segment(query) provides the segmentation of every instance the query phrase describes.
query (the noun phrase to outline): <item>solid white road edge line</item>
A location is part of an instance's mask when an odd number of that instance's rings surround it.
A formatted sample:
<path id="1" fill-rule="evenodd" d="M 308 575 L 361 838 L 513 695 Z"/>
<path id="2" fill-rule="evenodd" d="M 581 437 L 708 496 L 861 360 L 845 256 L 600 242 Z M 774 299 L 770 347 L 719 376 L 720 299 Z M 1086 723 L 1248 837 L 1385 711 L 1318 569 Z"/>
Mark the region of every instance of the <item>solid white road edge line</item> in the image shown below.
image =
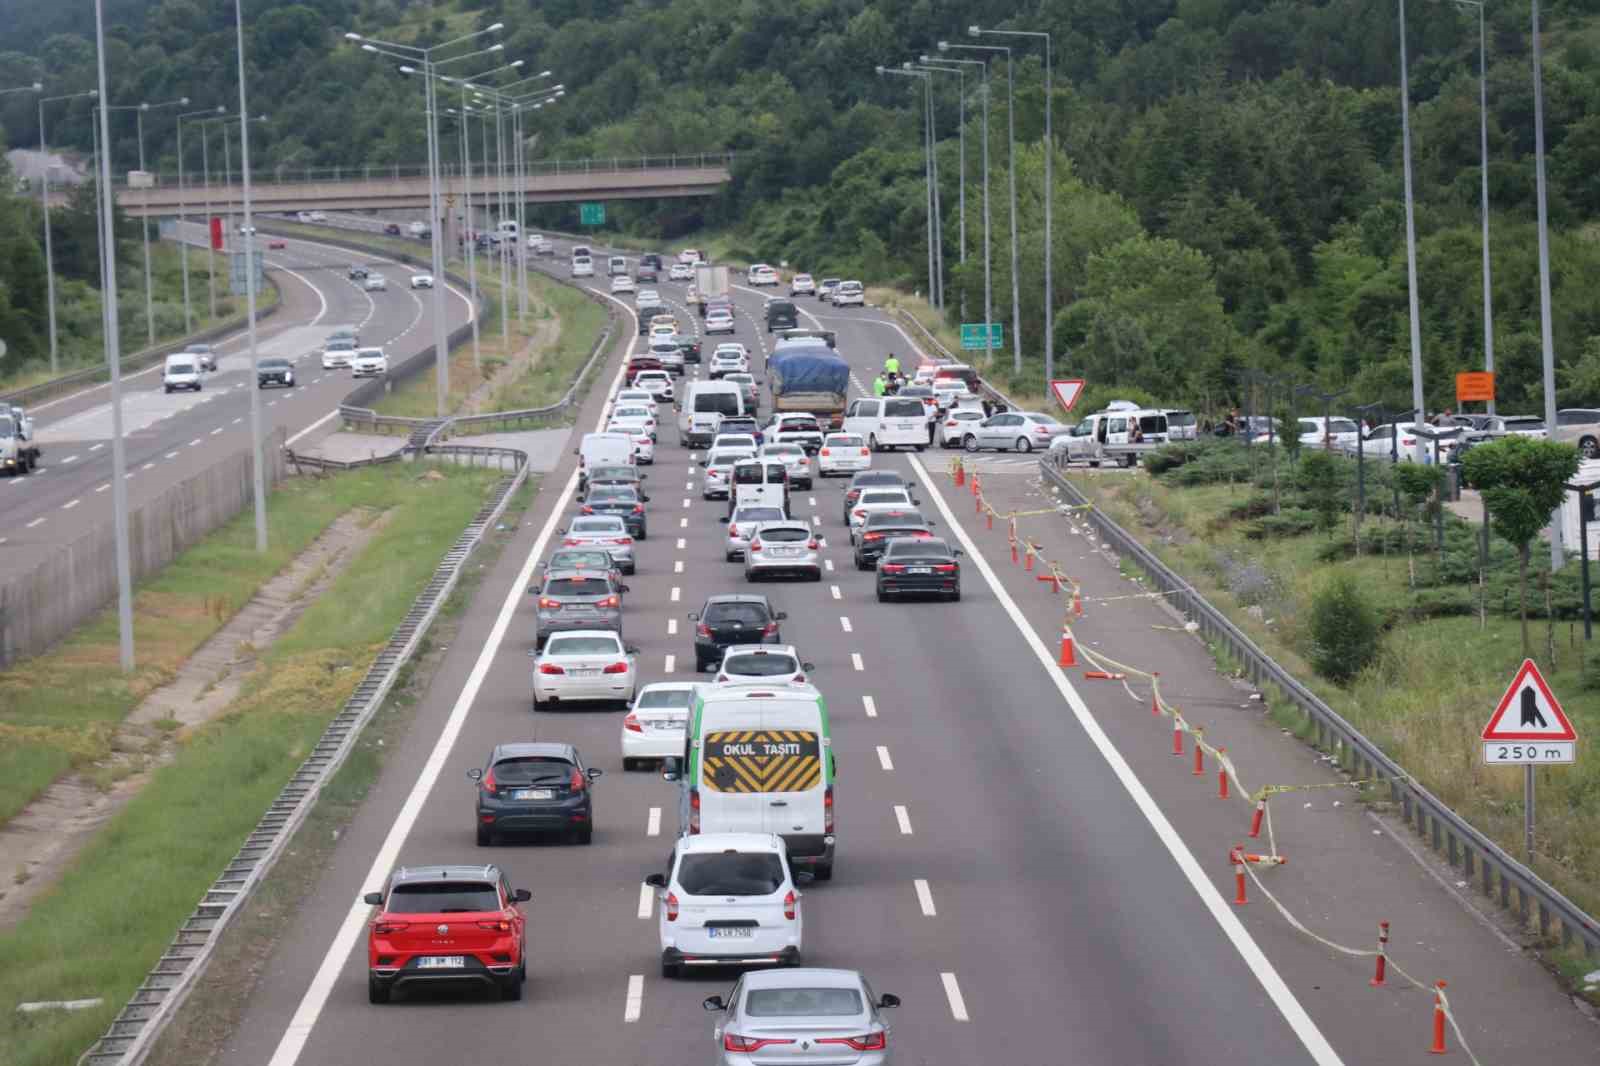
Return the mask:
<path id="1" fill-rule="evenodd" d="M 965 1003 L 954 973 L 949 972 L 941 972 L 940 976 L 949 1004 L 952 1016 L 956 1021 L 965 1022 L 970 1020 L 967 1011 Z"/>
<path id="2" fill-rule="evenodd" d="M 540 560 L 558 524 L 564 519 L 579 479 L 573 470 L 507 595 L 483 648 L 424 765 L 363 880 L 379 891 L 441 774 Z M 359 901 L 351 906 L 269 1061 L 268 1066 L 293 1066 L 298 1060 L 339 979 L 340 972 L 365 928 L 370 908 Z M 607 389 L 613 393 L 625 375 L 625 361 Z M 630 978 L 630 995 L 636 980 L 642 997 L 642 975 Z M 637 1003 L 630 998 L 630 1007 L 637 1021 Z M 604 415 L 596 422 L 596 432 L 604 426 Z"/>
<path id="3" fill-rule="evenodd" d="M 928 883 L 925 879 L 914 879 L 914 886 L 923 916 L 935 917 L 937 914 Z"/>
<path id="4" fill-rule="evenodd" d="M 913 455 L 908 460 L 937 508 L 1005 610 L 1083 728 L 1205 906 L 1318 1066 L 1342 1066 L 1342 1060 L 1201 868 L 1200 864 L 1102 728 L 1003 586 L 973 540 L 962 527 L 918 458 Z M 947 974 L 947 992 L 954 985 L 954 977 Z"/>

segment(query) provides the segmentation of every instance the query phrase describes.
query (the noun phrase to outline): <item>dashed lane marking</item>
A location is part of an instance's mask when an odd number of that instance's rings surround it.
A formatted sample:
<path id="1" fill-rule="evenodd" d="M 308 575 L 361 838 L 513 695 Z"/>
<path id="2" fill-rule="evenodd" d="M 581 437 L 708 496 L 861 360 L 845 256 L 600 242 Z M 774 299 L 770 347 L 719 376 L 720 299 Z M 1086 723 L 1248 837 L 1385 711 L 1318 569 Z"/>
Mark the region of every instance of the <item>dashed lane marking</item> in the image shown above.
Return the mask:
<path id="1" fill-rule="evenodd" d="M 104 492 L 110 488 L 110 483 L 106 483 L 96 487 L 94 491 L 97 493 Z"/>
<path id="2" fill-rule="evenodd" d="M 870 718 L 877 718 L 877 710 L 874 698 L 863 694 L 862 700 L 865 713 Z"/>
<path id="3" fill-rule="evenodd" d="M 676 636 L 678 627 L 676 618 L 669 618 L 667 624 L 667 636 Z"/>
<path id="4" fill-rule="evenodd" d="M 840 621 L 843 632 L 848 633 L 853 632 L 851 622 L 847 616 L 841 616 Z"/>
<path id="5" fill-rule="evenodd" d="M 155 465 L 153 462 L 147 462 L 140 467 L 141 471 L 146 471 L 154 469 Z"/>
<path id="6" fill-rule="evenodd" d="M 76 498 L 61 506 L 63 510 L 69 510 L 79 505 L 81 499 Z"/>
<path id="7" fill-rule="evenodd" d="M 684 573 L 684 565 L 683 560 L 674 560 L 674 573 Z"/>
<path id="8" fill-rule="evenodd" d="M 176 457 L 179 453 L 176 451 L 172 451 L 165 454 L 164 459 L 170 460 Z"/>
<path id="9" fill-rule="evenodd" d="M 864 665 L 860 653 L 852 652 L 851 655 L 852 666 L 857 671 L 864 671 Z"/>
<path id="10" fill-rule="evenodd" d="M 842 593 L 840 587 L 836 585 L 830 586 L 832 598 L 836 600 L 842 600 Z"/>
<path id="11" fill-rule="evenodd" d="M 644 985 L 643 975 L 635 974 L 629 976 L 625 1003 L 624 1022 L 629 1023 L 637 1022 L 641 1016 Z"/>
<path id="12" fill-rule="evenodd" d="M 883 770 L 892 772 L 894 768 L 892 760 L 886 746 L 878 745 L 876 750 L 881 766 Z"/>
<path id="13" fill-rule="evenodd" d="M 677 538 L 676 547 L 679 550 L 684 550 L 686 547 L 686 538 Z"/>
<path id="14" fill-rule="evenodd" d="M 641 884 L 640 889 L 637 912 L 637 917 L 642 920 L 647 920 L 652 916 L 655 893 L 651 885 Z"/>
<path id="15" fill-rule="evenodd" d="M 664 673 L 671 674 L 675 672 L 675 654 L 666 654 L 664 661 Z"/>
<path id="16" fill-rule="evenodd" d="M 824 559 L 824 568 L 829 572 L 834 571 L 834 565 L 831 559 Z"/>
<path id="17" fill-rule="evenodd" d="M 25 527 L 26 528 L 30 529 L 42 524 L 45 520 L 42 516 L 27 523 Z"/>
<path id="18" fill-rule="evenodd" d="M 659 836 L 661 827 L 661 807 L 651 807 L 648 813 L 646 834 L 651 837 Z"/>
<path id="19" fill-rule="evenodd" d="M 954 974 L 949 972 L 942 972 L 940 976 L 945 990 L 953 1019 L 959 1022 L 965 1022 L 970 1020 L 962 994 Z"/>
<path id="20" fill-rule="evenodd" d="M 223 432 L 223 427 L 220 426 L 213 429 L 210 435 L 218 435 Z"/>
<path id="21" fill-rule="evenodd" d="M 73 463 L 80 457 L 76 454 L 63 458 L 61 461 L 63 465 Z"/>
<path id="22" fill-rule="evenodd" d="M 202 438 L 195 438 L 189 442 L 188 447 L 194 447 L 200 445 L 202 442 Z"/>
<path id="23" fill-rule="evenodd" d="M 678 602 L 680 598 L 680 591 L 679 587 L 673 586 L 670 591 L 670 602 Z"/>
<path id="24" fill-rule="evenodd" d="M 106 446 L 102 443 L 98 443 L 91 446 L 88 450 L 92 452 L 96 451 Z"/>
<path id="25" fill-rule="evenodd" d="M 920 908 L 924 916 L 933 917 L 937 914 L 928 883 L 925 879 L 914 879 L 914 886 L 918 899 Z"/>
<path id="26" fill-rule="evenodd" d="M 683 517 L 685 518 L 680 518 L 680 528 L 688 528 L 688 521 L 687 517 Z"/>
<path id="27" fill-rule="evenodd" d="M 913 832 L 907 809 L 904 805 L 895 805 L 893 809 L 898 826 L 902 835 L 913 835 Z"/>

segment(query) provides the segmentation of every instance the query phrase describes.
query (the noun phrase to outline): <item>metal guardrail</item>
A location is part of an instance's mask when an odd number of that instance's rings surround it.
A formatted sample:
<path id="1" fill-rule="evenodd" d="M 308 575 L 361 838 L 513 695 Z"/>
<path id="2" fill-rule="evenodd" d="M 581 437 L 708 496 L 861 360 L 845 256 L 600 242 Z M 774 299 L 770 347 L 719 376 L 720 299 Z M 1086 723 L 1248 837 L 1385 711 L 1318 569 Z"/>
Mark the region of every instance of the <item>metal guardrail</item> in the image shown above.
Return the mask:
<path id="1" fill-rule="evenodd" d="M 123 355 L 121 359 L 121 371 L 123 375 L 139 372 L 159 363 L 169 354 L 185 351 L 189 345 L 196 343 L 212 343 L 247 327 L 247 314 L 236 316 L 216 326 L 181 339 Z M 96 365 L 59 376 L 33 386 L 0 395 L 0 403 L 11 403 L 28 407 L 109 380 L 109 368 L 103 365 Z M 269 274 L 267 280 L 278 292 L 278 301 L 257 311 L 257 324 L 273 316 L 283 304 L 281 291 Z"/>
<path id="2" fill-rule="evenodd" d="M 1391 799 L 1399 805 L 1407 822 L 1455 867 L 1504 909 L 1515 908 L 1524 926 L 1536 919 L 1541 937 L 1550 938 L 1552 922 L 1557 925 L 1563 948 L 1579 941 L 1587 957 L 1600 950 L 1600 923 L 1454 812 L 1295 677 L 1266 654 L 1251 638 L 1127 531 L 1091 503 L 1051 461 L 1040 460 L 1042 476 L 1076 505 L 1085 506 L 1088 517 L 1119 554 L 1134 561 L 1172 605 L 1198 624 L 1204 639 L 1222 644 L 1256 686 L 1273 683 L 1298 707 L 1314 730 L 1317 746 L 1330 753 L 1358 779 L 1389 779 Z"/>
<path id="3" fill-rule="evenodd" d="M 651 170 L 726 168 L 732 165 L 739 153 L 727 151 L 647 156 L 568 160 L 529 160 L 525 168 L 528 176 L 624 173 Z M 251 168 L 252 181 L 264 184 L 285 184 L 356 180 L 399 180 L 403 178 L 427 178 L 427 164 L 393 165 L 386 166 L 349 166 L 315 167 L 263 166 Z M 242 180 L 242 171 L 218 170 L 212 174 L 215 186 L 226 186 Z M 155 174 L 155 187 L 177 186 L 178 174 L 174 172 Z M 442 163 L 441 177 L 447 180 L 462 176 L 462 168 L 457 163 Z M 207 185 L 190 174 L 186 178 L 188 187 L 204 191 Z M 485 176 L 481 167 L 474 167 L 473 179 L 494 181 L 494 175 Z M 124 190 L 130 188 L 125 181 L 112 183 L 114 188 Z"/>

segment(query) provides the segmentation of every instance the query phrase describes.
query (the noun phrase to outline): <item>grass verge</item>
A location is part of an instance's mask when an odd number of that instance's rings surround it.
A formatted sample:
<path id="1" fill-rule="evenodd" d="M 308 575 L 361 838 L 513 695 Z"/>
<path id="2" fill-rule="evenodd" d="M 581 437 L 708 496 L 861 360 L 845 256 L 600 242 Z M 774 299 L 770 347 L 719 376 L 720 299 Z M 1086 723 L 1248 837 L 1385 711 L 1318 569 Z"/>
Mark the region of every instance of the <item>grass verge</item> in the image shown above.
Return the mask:
<path id="1" fill-rule="evenodd" d="M 269 650 L 228 713 L 184 738 L 175 760 L 158 770 L 137 797 L 99 833 L 94 844 L 17 926 L 0 937 L 0 1046 L 15 1066 L 69 1063 L 104 1030 L 195 904 L 347 697 L 450 543 L 480 506 L 495 472 L 442 467 L 437 475 L 408 465 L 379 467 L 324 481 L 291 482 L 291 492 L 331 492 L 341 504 L 391 510 L 391 520 L 321 599 Z M 20 1001 L 104 997 L 103 1006 L 81 1012 L 15 1013 Z M 237 540 L 248 531 L 248 515 L 211 537 Z M 110 646 L 97 657 L 115 664 L 115 626 L 99 625 Z M 215 582 L 223 568 L 214 567 L 203 577 Z"/>

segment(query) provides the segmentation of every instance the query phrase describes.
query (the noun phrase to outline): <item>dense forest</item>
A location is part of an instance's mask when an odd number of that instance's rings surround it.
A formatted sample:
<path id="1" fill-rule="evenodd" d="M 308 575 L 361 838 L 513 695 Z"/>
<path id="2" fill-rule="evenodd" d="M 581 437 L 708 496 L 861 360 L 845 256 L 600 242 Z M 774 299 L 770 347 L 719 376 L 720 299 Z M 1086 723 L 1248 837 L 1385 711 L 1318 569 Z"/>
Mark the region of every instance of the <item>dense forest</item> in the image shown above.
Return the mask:
<path id="1" fill-rule="evenodd" d="M 264 167 L 415 163 L 425 158 L 418 86 L 341 38 L 346 30 L 430 44 L 503 20 L 504 57 L 551 69 L 569 91 L 561 106 L 539 113 L 531 151 L 547 159 L 735 150 L 737 181 L 716 200 L 616 206 L 612 213 L 638 232 L 673 238 L 711 227 L 754 256 L 927 290 L 920 83 L 874 73 L 965 35 L 968 24 L 1050 31 L 1054 52 L 1056 365 L 1184 403 L 1218 405 L 1237 393 L 1238 366 L 1273 368 L 1362 402 L 1410 403 L 1409 341 L 1401 170 L 1398 23 L 1394 0 L 1147 0 L 1144 4 L 1098 0 L 806 0 L 496 0 L 428 5 L 385 0 L 309 0 L 294 4 L 245 3 L 252 99 L 270 114 L 255 150 Z M 1483 365 L 1479 185 L 1478 8 L 1416 1 L 1407 10 L 1423 351 L 1430 405 L 1450 405 L 1455 371 Z M 1600 82 L 1600 0 L 1557 0 L 1543 10 L 1544 97 L 1560 402 L 1600 404 Z M 1542 410 L 1534 191 L 1534 106 L 1528 5 L 1486 5 L 1495 349 L 1503 410 Z M 231 2 L 115 0 L 107 4 L 109 71 L 119 102 L 190 96 L 196 106 L 237 105 Z M 1043 340 L 1043 87 L 1041 51 L 1024 38 L 992 39 L 1017 45 L 1014 86 L 1024 353 L 1036 369 Z M 935 79 L 950 317 L 981 318 L 981 102 L 977 73 L 966 78 L 967 263 L 958 262 L 958 79 Z M 43 79 L 54 94 L 93 86 L 92 12 L 29 0 L 0 0 L 0 85 Z M 993 64 L 989 113 L 996 319 L 1010 319 L 1005 64 Z M 32 95 L 0 97 L 0 118 L 12 146 L 38 144 Z M 87 108 L 52 115 L 52 143 L 89 146 Z M 157 170 L 177 169 L 171 121 L 146 127 Z M 112 135 L 120 170 L 137 153 L 131 116 Z"/>

